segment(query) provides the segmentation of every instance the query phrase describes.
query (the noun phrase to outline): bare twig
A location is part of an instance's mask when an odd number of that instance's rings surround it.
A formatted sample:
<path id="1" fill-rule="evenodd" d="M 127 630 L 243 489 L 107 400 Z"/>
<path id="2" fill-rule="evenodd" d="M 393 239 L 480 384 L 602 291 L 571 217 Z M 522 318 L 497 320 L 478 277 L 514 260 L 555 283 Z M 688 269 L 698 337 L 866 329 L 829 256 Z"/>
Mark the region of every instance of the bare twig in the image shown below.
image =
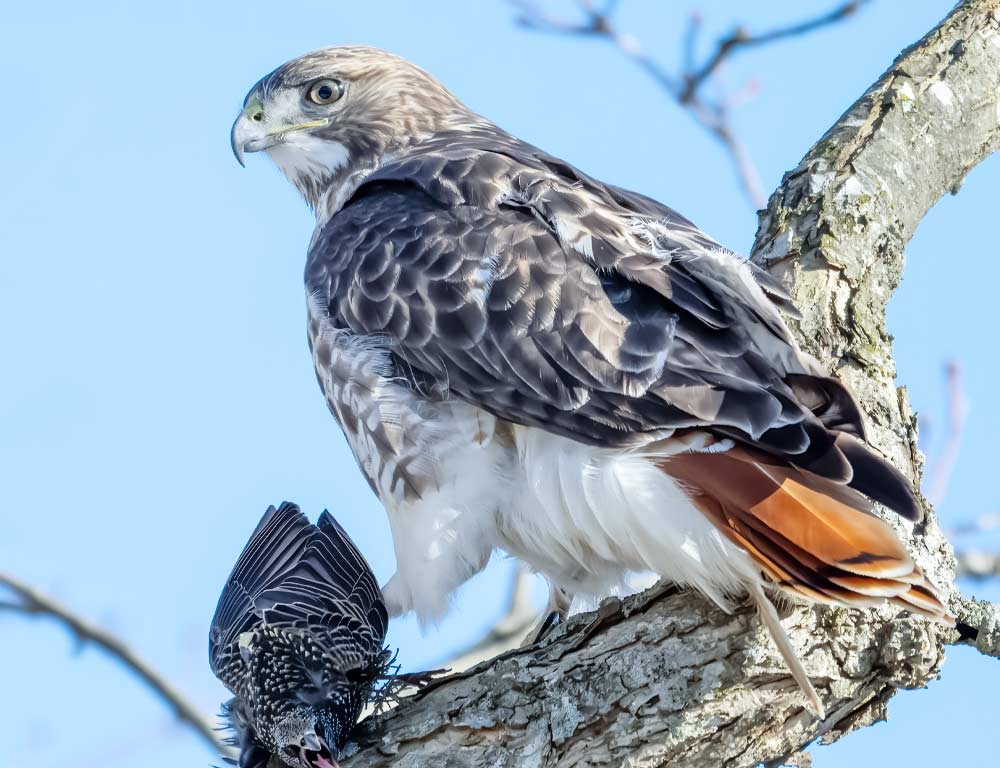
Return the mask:
<path id="1" fill-rule="evenodd" d="M 930 480 L 926 494 L 927 499 L 936 507 L 944 500 L 958 456 L 965 423 L 969 410 L 969 404 L 962 385 L 960 364 L 952 359 L 946 363 L 946 375 L 948 398 L 948 422 L 945 443 L 929 472 Z"/>
<path id="2" fill-rule="evenodd" d="M 31 616 L 47 616 L 62 624 L 80 644 L 91 643 L 98 647 L 138 677 L 165 703 L 172 709 L 180 721 L 191 727 L 210 748 L 224 755 L 230 754 L 231 750 L 220 738 L 211 721 L 202 715 L 196 707 L 121 640 L 102 628 L 78 616 L 49 596 L 6 573 L 0 571 L 0 583 L 16 596 L 20 602 L 6 601 L 0 603 L 0 610 Z"/>
<path id="3" fill-rule="evenodd" d="M 528 29 L 544 32 L 601 38 L 611 43 L 633 61 L 697 121 L 711 135 L 720 142 L 735 167 L 744 193 L 755 208 L 763 207 L 765 200 L 759 174 L 743 142 L 736 136 L 730 120 L 730 107 L 756 91 L 756 87 L 741 89 L 739 99 L 722 98 L 712 101 L 703 95 L 704 86 L 715 76 L 722 64 L 740 50 L 763 45 L 801 35 L 838 22 L 854 14 L 867 0 L 851 0 L 816 18 L 752 35 L 741 26 L 718 41 L 712 55 L 700 65 L 696 63 L 698 38 L 701 28 L 701 14 L 692 14 L 682 42 L 682 68 L 679 75 L 671 74 L 643 49 L 635 38 L 618 30 L 611 19 L 619 3 L 608 2 L 598 9 L 591 0 L 577 0 L 583 14 L 581 21 L 551 15 L 532 0 L 509 0 L 519 11 L 517 23 Z"/>
<path id="4" fill-rule="evenodd" d="M 716 71 L 722 63 L 742 48 L 756 47 L 807 34 L 820 28 L 838 23 L 857 12 L 861 6 L 870 0 L 851 0 L 824 14 L 809 20 L 751 35 L 744 26 L 739 26 L 726 36 L 718 40 L 715 51 L 701 67 L 696 70 L 689 69 L 685 77 L 685 87 L 678 98 L 682 103 L 686 103 L 695 96 L 697 91 Z"/>
<path id="5" fill-rule="evenodd" d="M 955 526 L 947 530 L 947 535 L 951 538 L 973 535 L 993 530 L 1000 527 L 1000 511 L 985 514 L 973 520 Z"/>
<path id="6" fill-rule="evenodd" d="M 931 503 L 937 506 L 945 499 L 958 456 L 965 424 L 970 408 L 961 380 L 961 367 L 953 360 L 946 363 L 945 372 L 947 385 L 948 413 L 947 432 L 944 445 L 928 472 L 930 480 L 926 496 Z M 1000 553 L 976 549 L 963 549 L 955 552 L 957 577 L 981 581 L 1000 577 Z M 1000 512 L 992 512 L 952 527 L 946 531 L 950 539 L 977 535 L 1000 527 Z"/>
<path id="7" fill-rule="evenodd" d="M 1000 552 L 977 549 L 960 549 L 955 552 L 957 577 L 970 579 L 976 581 L 983 581 L 1000 577 Z M 946 530 L 949 539 L 972 536 L 1000 528 L 1000 512 L 992 512 Z"/>
<path id="8" fill-rule="evenodd" d="M 960 550 L 955 553 L 957 565 L 957 577 L 966 578 L 978 581 L 983 581 L 1000 576 L 1000 553 L 975 550 Z"/>

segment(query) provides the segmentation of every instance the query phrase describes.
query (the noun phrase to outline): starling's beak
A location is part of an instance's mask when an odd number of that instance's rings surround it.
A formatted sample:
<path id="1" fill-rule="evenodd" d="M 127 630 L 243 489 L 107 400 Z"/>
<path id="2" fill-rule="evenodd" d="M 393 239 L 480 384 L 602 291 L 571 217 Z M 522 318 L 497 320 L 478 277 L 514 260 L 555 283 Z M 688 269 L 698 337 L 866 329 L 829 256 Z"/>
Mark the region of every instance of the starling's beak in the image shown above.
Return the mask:
<path id="1" fill-rule="evenodd" d="M 248 152 L 260 152 L 283 142 L 288 133 L 322 127 L 330 124 L 327 117 L 295 124 L 285 124 L 275 127 L 268 118 L 260 101 L 254 99 L 249 101 L 234 123 L 231 130 L 231 146 L 233 153 L 240 165 L 245 167 L 244 155 Z"/>
<path id="2" fill-rule="evenodd" d="M 304 737 L 302 755 L 307 762 L 310 768 L 339 768 L 339 765 L 334 757 L 324 739 L 317 734 L 311 733 L 307 733 Z"/>

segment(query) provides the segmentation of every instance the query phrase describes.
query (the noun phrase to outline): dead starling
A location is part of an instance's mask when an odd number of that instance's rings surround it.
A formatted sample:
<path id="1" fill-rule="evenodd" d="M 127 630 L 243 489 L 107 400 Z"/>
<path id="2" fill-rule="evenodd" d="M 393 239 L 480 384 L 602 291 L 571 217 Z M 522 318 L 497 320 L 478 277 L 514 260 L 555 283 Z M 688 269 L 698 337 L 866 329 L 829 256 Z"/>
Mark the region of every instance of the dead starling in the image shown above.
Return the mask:
<path id="1" fill-rule="evenodd" d="M 212 671 L 235 696 L 223 707 L 235 734 L 233 743 L 240 748 L 239 768 L 265 768 L 272 755 L 294 768 L 337 768 L 337 759 L 364 706 L 376 696 L 386 677 L 391 655 L 384 646 L 388 618 L 382 595 L 371 568 L 341 526 L 325 510 L 314 526 L 295 504 L 285 502 L 277 509 L 269 507 L 245 547 L 222 592 L 211 627 L 209 649 Z"/>

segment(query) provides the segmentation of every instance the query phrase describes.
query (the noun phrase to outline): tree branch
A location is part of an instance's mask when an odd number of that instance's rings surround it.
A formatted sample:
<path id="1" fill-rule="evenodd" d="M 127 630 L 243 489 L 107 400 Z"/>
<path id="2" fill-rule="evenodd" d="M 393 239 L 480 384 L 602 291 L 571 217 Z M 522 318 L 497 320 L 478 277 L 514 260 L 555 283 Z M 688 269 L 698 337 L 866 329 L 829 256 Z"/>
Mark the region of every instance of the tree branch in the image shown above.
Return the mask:
<path id="1" fill-rule="evenodd" d="M 510 594 L 505 612 L 482 638 L 468 647 L 461 650 L 450 660 L 441 666 L 455 672 L 462 672 L 480 663 L 519 646 L 539 621 L 539 611 L 531 599 L 531 590 L 534 578 L 526 567 L 519 565 L 513 575 Z"/>
<path id="2" fill-rule="evenodd" d="M 956 552 L 956 559 L 958 576 L 978 581 L 983 581 L 994 578 L 1000 577 L 1000 553 L 975 550 L 961 550 Z"/>
<path id="3" fill-rule="evenodd" d="M 961 598 L 954 585 L 954 557 L 931 511 L 924 532 L 913 532 L 900 519 L 891 519 L 929 577 L 939 585 L 960 622 L 958 631 L 888 609 L 872 610 L 795 606 L 784 622 L 831 715 L 823 722 L 815 721 L 754 614 L 748 608 L 728 616 L 691 592 L 607 600 L 597 612 L 576 616 L 539 647 L 515 650 L 444 681 L 385 715 L 366 721 L 359 751 L 348 766 L 621 765 L 722 766 L 732 768 L 779 761 L 820 737 L 829 742 L 884 717 L 888 700 L 897 688 L 921 687 L 938 675 L 946 643 L 971 643 L 990 655 L 1000 655 L 1000 616 L 995 606 Z M 997 102 L 1000 79 L 1000 0 L 966 0 L 921 41 L 907 50 L 785 177 L 763 213 L 753 258 L 784 280 L 805 317 L 795 327 L 801 344 L 846 379 L 867 412 L 871 440 L 916 482 L 920 466 L 915 423 L 903 390 L 896 391 L 890 340 L 885 328 L 885 306 L 902 273 L 904 247 L 927 209 L 1000 143 Z"/>
<path id="4" fill-rule="evenodd" d="M 962 386 L 960 365 L 956 360 L 950 360 L 946 365 L 946 377 L 948 398 L 948 413 L 947 432 L 944 445 L 929 472 L 931 481 L 925 495 L 930 504 L 938 507 L 945 498 L 958 457 L 963 432 L 969 409 L 968 399 Z"/>
<path id="5" fill-rule="evenodd" d="M 755 34 L 749 33 L 744 26 L 740 26 L 717 42 L 715 50 L 711 57 L 698 69 L 689 69 L 685 79 L 685 86 L 679 97 L 680 103 L 686 103 L 693 98 L 698 90 L 716 71 L 723 63 L 740 49 L 750 48 L 765 45 L 806 34 L 837 23 L 856 13 L 868 0 L 851 0 L 825 14 L 809 20 Z"/>
<path id="6" fill-rule="evenodd" d="M 65 627 L 79 644 L 92 643 L 139 678 L 162 701 L 214 751 L 222 755 L 231 754 L 232 750 L 219 737 L 218 731 L 210 721 L 172 685 L 134 652 L 120 639 L 98 626 L 80 617 L 49 596 L 6 573 L 0 571 L 0 583 L 18 598 L 19 602 L 9 601 L 0 602 L 0 611 L 14 612 L 29 616 L 44 616 L 54 619 Z"/>
<path id="7" fill-rule="evenodd" d="M 693 14 L 683 39 L 683 69 L 679 75 L 671 74 L 651 56 L 645 52 L 636 38 L 618 30 L 613 19 L 618 2 L 607 2 L 600 10 L 589 0 L 578 0 L 583 20 L 576 21 L 549 14 L 534 0 L 508 0 L 521 12 L 515 21 L 523 27 L 536 31 L 603 39 L 615 46 L 649 76 L 723 146 L 735 168 L 745 195 L 756 209 L 762 207 L 765 201 L 758 171 L 744 144 L 738 137 L 732 125 L 729 112 L 734 99 L 726 98 L 712 100 L 702 95 L 703 88 L 717 72 L 722 64 L 741 49 L 761 46 L 804 34 L 839 22 L 854 14 L 867 0 L 852 0 L 819 17 L 791 25 L 752 35 L 741 26 L 718 41 L 712 55 L 700 66 L 696 63 L 697 38 L 701 27 L 700 14 Z"/>

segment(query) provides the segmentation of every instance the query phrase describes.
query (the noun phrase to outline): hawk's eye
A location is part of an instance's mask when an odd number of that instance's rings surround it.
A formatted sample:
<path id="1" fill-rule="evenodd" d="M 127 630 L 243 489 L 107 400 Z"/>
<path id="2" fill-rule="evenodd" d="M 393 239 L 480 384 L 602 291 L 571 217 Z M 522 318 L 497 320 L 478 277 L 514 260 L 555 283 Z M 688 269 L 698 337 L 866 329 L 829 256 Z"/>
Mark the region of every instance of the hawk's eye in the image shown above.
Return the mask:
<path id="1" fill-rule="evenodd" d="M 308 91 L 308 99 L 318 105 L 326 105 L 331 104 L 340 99 L 344 91 L 341 81 L 330 79 L 326 79 L 317 81 L 311 85 Z"/>

